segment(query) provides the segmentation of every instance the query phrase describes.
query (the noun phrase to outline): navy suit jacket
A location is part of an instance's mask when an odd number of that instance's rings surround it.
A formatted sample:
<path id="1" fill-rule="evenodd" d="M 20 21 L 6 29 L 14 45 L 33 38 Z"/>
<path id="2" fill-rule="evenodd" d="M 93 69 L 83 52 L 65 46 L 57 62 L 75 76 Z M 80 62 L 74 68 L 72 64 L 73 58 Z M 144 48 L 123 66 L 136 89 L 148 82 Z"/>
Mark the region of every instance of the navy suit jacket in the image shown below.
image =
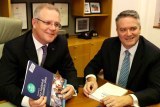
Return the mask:
<path id="1" fill-rule="evenodd" d="M 127 86 L 126 88 L 135 92 L 134 94 L 135 94 L 138 99 L 140 106 L 144 106 L 160 102 L 160 49 L 155 46 L 144 38 L 143 36 L 140 36 L 139 43 L 133 60 L 128 80 Z M 105 40 L 101 48 L 97 54 L 86 67 L 84 73 L 85 71 L 85 76 L 89 74 L 93 74 L 97 75 L 101 69 L 103 69 L 104 75 L 104 79 L 114 83 L 116 82 L 116 78 L 118 69 L 119 60 L 121 47 L 121 43 L 118 37 L 114 37 Z"/>
<path id="2" fill-rule="evenodd" d="M 21 95 L 21 90 L 22 88 L 25 75 L 26 68 L 27 62 L 28 60 L 32 60 L 33 62 L 38 63 L 38 59 L 35 47 L 32 36 L 32 31 L 29 31 L 23 35 L 6 43 L 4 47 L 3 54 L 3 55 L 0 61 L 0 97 L 9 101 L 18 106 L 20 106 L 22 101 L 23 95 Z M 77 81 L 77 72 L 72 61 L 71 57 L 69 53 L 67 40 L 65 37 L 61 36 L 57 36 L 57 37 L 53 42 L 48 45 L 47 52 L 46 60 L 45 61 L 43 67 L 54 73 L 58 70 L 62 77 L 67 79 L 67 83 L 73 85 L 76 90 L 78 86 Z"/>

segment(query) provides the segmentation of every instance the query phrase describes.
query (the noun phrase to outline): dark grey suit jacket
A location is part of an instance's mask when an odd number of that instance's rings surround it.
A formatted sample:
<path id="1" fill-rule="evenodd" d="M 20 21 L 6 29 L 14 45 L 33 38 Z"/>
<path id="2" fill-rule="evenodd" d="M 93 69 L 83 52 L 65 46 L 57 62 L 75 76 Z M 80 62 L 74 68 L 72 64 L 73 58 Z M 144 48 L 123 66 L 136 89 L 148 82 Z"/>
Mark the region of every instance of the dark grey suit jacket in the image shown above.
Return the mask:
<path id="1" fill-rule="evenodd" d="M 128 80 L 127 86 L 126 88 L 135 92 L 134 94 L 135 94 L 138 99 L 140 106 L 144 106 L 160 102 L 160 49 L 155 46 L 144 38 L 145 37 L 140 36 L 139 43 L 133 60 Z M 85 76 L 89 74 L 93 74 L 97 75 L 101 68 L 102 69 L 104 70 L 104 78 L 109 81 L 115 83 L 118 69 L 119 57 L 120 57 L 121 43 L 118 37 L 114 37 L 105 40 L 101 48 L 97 54 L 86 67 L 84 73 L 85 71 Z"/>
<path id="2" fill-rule="evenodd" d="M 21 36 L 6 43 L 4 47 L 3 54 L 3 55 L 0 61 L 0 97 L 9 101 L 18 106 L 20 106 L 22 101 L 23 95 L 21 95 L 21 91 L 23 84 L 25 73 L 27 62 L 28 60 L 32 60 L 33 62 L 38 63 L 38 59 L 34 43 L 32 37 L 32 31 L 30 31 L 25 34 Z M 48 45 L 47 52 L 46 60 L 43 67 L 54 73 L 58 70 L 62 77 L 67 79 L 67 83 L 73 85 L 76 90 L 78 86 L 77 81 L 77 72 L 72 61 L 70 54 L 69 55 L 68 44 L 66 38 L 62 36 L 57 36 L 57 37 L 53 42 Z"/>

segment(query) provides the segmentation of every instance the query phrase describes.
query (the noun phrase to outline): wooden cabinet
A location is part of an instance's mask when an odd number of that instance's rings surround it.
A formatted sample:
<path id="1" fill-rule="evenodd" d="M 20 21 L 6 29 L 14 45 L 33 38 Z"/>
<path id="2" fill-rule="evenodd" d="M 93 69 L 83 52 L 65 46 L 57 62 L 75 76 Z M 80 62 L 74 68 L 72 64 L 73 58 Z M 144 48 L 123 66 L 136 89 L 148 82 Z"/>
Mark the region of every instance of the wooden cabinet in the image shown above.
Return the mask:
<path id="1" fill-rule="evenodd" d="M 99 3 L 100 1 L 101 13 L 97 14 L 85 14 L 84 11 L 84 6 L 85 2 L 89 2 L 87 1 L 91 2 L 96 0 L 71 0 L 72 6 L 72 15 L 74 16 L 89 17 L 94 17 L 95 20 L 94 25 L 94 29 L 98 34 L 100 36 L 110 37 L 111 24 L 112 4 L 112 0 L 98 0 Z"/>
<path id="2" fill-rule="evenodd" d="M 84 67 L 87 65 L 90 58 L 90 48 L 88 44 L 79 44 L 81 45 L 77 44 L 75 45 L 69 46 L 69 50 L 74 63 L 76 68 L 77 68 L 78 72 L 77 72 L 79 77 L 83 77 L 84 73 L 80 71 L 83 71 Z"/>
<path id="3" fill-rule="evenodd" d="M 11 15 L 11 1 L 9 0 L 0 0 L 0 16 L 3 17 L 10 17 Z"/>
<path id="4" fill-rule="evenodd" d="M 71 55 L 75 64 L 75 66 L 78 72 L 78 77 L 82 77 L 83 76 L 83 72 L 85 67 L 89 61 L 93 58 L 100 48 L 104 39 L 110 37 L 111 24 L 112 8 L 112 0 L 71 0 L 72 14 L 73 16 L 78 17 L 88 17 L 94 19 L 93 28 L 98 34 L 99 37 L 98 38 L 94 38 L 89 40 L 83 40 L 76 38 L 69 38 L 69 47 Z M 100 3 L 101 12 L 97 14 L 85 14 L 84 11 L 85 2 L 93 2 L 95 1 Z M 75 49 L 72 49 L 73 46 L 77 46 L 80 48 L 82 45 L 83 49 L 84 50 L 79 51 Z M 75 62 L 74 58 L 75 56 L 77 60 Z M 85 50 L 89 48 L 89 51 Z M 76 53 L 77 53 L 77 55 L 73 54 Z M 79 58 L 81 57 L 82 59 Z M 90 54 L 87 54 L 88 53 Z"/>
<path id="5" fill-rule="evenodd" d="M 102 39 L 92 41 L 90 44 L 90 60 L 93 59 L 93 58 L 97 53 L 101 47 L 102 44 L 104 40 L 104 38 L 100 38 Z"/>
<path id="6" fill-rule="evenodd" d="M 75 66 L 77 70 L 78 77 L 83 77 L 84 75 L 84 69 L 88 63 L 94 56 L 97 53 L 100 48 L 102 43 L 105 38 L 105 37 L 94 38 L 89 40 L 79 39 L 75 37 L 71 37 L 73 38 L 69 38 L 68 41 L 69 50 Z"/>

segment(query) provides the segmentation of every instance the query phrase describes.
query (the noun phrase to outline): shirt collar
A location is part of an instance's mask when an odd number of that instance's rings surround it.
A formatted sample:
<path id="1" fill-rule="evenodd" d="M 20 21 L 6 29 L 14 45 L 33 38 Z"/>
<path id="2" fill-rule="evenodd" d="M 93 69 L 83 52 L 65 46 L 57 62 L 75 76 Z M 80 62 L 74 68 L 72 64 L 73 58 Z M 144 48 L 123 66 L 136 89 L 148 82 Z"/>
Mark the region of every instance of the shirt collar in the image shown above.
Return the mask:
<path id="1" fill-rule="evenodd" d="M 36 39 L 33 34 L 32 34 L 34 45 L 35 43 L 36 50 L 37 50 L 43 46 L 43 44 L 42 44 L 38 41 Z M 47 46 L 49 45 L 47 44 L 46 44 Z"/>
<path id="2" fill-rule="evenodd" d="M 129 49 L 127 49 L 121 44 L 121 54 L 124 54 L 126 50 L 128 50 L 128 51 L 131 53 L 129 54 L 134 56 L 135 52 L 136 52 L 139 42 L 138 40 L 137 42 L 134 46 Z"/>

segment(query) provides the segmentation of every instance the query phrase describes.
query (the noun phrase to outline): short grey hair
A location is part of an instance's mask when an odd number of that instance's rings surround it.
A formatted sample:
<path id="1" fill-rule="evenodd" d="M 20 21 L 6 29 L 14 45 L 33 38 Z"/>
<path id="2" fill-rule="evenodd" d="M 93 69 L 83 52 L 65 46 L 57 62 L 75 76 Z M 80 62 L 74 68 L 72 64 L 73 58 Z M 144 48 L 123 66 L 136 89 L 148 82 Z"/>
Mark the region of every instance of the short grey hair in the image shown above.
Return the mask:
<path id="1" fill-rule="evenodd" d="M 139 21 L 139 25 L 141 28 L 139 13 L 138 15 L 137 11 L 133 10 L 125 10 L 120 13 L 118 15 L 115 20 L 117 22 L 119 19 L 127 17 L 131 17 L 137 19 Z"/>
<path id="2" fill-rule="evenodd" d="M 39 15 L 41 14 L 39 14 L 42 9 L 46 8 L 50 10 L 54 10 L 58 12 L 60 15 L 60 12 L 57 7 L 52 4 L 48 3 L 43 3 L 45 4 L 41 4 L 37 6 L 33 14 L 33 18 L 39 18 Z"/>
<path id="3" fill-rule="evenodd" d="M 116 20 L 116 22 L 121 18 L 128 17 L 132 17 L 139 20 L 140 18 L 138 13 L 136 12 L 138 11 L 132 10 L 127 10 L 123 11 L 120 13 L 118 15 L 115 20 Z"/>

